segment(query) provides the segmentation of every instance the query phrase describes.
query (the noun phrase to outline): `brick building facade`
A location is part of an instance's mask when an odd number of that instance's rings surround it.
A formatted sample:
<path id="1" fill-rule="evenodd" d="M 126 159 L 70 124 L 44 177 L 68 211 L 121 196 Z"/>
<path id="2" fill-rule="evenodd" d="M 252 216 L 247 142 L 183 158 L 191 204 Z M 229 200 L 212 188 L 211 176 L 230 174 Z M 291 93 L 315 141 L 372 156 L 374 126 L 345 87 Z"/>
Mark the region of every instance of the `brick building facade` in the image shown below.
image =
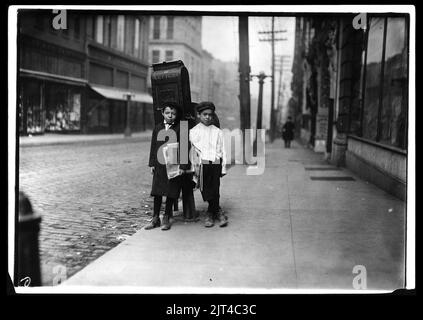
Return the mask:
<path id="1" fill-rule="evenodd" d="M 50 10 L 19 10 L 18 15 L 19 28 L 18 39 L 19 64 L 18 69 L 18 92 L 19 130 L 20 134 L 34 134 L 48 132 L 79 132 L 86 133 L 101 132 L 106 133 L 123 132 L 126 124 L 127 94 L 131 96 L 129 120 L 132 130 L 140 131 L 152 126 L 151 96 L 147 92 L 146 78 L 148 73 L 148 38 L 149 26 L 145 17 L 134 14 L 92 14 L 88 11 L 63 10 L 55 13 Z M 53 27 L 53 19 L 63 14 L 60 28 Z"/>

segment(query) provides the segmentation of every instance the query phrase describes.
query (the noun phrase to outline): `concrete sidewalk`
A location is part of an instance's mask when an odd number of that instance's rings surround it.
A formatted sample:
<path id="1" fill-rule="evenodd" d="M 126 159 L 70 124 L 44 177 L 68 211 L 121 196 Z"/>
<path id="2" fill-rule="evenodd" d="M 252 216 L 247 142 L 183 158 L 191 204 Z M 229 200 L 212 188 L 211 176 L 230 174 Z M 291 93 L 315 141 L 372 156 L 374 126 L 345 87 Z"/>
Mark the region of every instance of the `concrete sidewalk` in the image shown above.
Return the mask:
<path id="1" fill-rule="evenodd" d="M 68 286 L 139 286 L 143 288 L 168 288 L 178 291 L 184 288 L 190 292 L 200 289 L 210 289 L 215 293 L 228 287 L 242 294 L 247 289 L 339 289 L 352 290 L 357 265 L 362 276 L 365 267 L 367 289 L 393 290 L 404 286 L 404 271 L 405 203 L 393 197 L 376 187 L 361 180 L 347 170 L 334 168 L 321 160 L 322 156 L 302 147 L 295 143 L 291 149 L 284 149 L 279 139 L 271 145 L 266 145 L 266 168 L 263 175 L 247 177 L 244 166 L 233 166 L 222 180 L 221 193 L 221 204 L 230 219 L 227 228 L 204 228 L 204 215 L 199 223 L 186 223 L 177 219 L 170 231 L 164 232 L 159 229 L 139 231 L 64 282 L 61 288 Z M 206 206 L 197 192 L 196 201 L 198 210 L 204 210 Z"/>
<path id="2" fill-rule="evenodd" d="M 152 130 L 147 130 L 143 132 L 138 132 L 132 133 L 132 135 L 126 138 L 123 133 L 109 134 L 59 134 L 49 133 L 41 135 L 25 136 L 19 137 L 19 146 L 23 147 L 51 145 L 68 144 L 81 143 L 104 142 L 118 142 L 123 140 L 128 141 L 132 141 L 136 142 L 141 141 L 149 141 L 151 138 Z"/>

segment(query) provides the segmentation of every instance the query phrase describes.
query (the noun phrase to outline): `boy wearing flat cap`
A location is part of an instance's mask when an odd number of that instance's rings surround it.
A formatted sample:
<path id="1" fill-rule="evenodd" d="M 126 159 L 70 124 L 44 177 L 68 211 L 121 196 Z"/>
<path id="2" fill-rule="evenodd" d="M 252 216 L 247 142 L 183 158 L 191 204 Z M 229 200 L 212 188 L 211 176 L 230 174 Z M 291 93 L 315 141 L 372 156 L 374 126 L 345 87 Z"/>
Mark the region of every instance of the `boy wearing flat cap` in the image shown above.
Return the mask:
<path id="1" fill-rule="evenodd" d="M 219 203 L 220 195 L 219 191 L 220 187 L 220 178 L 226 174 L 226 156 L 225 152 L 223 131 L 214 125 L 214 117 L 215 107 L 212 102 L 202 102 L 197 105 L 197 110 L 200 121 L 197 125 L 190 130 L 189 135 L 190 141 L 201 162 L 200 169 L 200 188 L 203 200 L 208 202 L 208 206 L 207 215 L 205 223 L 205 227 L 212 227 L 216 219 L 221 227 L 227 226 L 228 219 L 220 208 Z"/>

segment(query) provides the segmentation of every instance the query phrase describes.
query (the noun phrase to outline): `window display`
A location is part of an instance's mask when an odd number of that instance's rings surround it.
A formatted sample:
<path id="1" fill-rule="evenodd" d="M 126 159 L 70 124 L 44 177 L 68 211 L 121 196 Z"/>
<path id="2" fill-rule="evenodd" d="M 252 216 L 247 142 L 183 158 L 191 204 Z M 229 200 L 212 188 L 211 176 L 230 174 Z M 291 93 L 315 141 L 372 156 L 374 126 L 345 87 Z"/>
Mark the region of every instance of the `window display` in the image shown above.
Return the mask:
<path id="1" fill-rule="evenodd" d="M 45 110 L 42 103 L 43 85 L 39 81 L 33 80 L 24 80 L 21 87 L 21 106 L 19 112 L 19 116 L 21 117 L 20 122 L 22 122 L 22 133 L 25 133 L 24 126 L 26 125 L 26 133 L 29 134 L 44 133 L 45 115 Z M 24 122 L 26 118 L 26 124 Z"/>
<path id="2" fill-rule="evenodd" d="M 54 84 L 48 84 L 46 87 L 46 108 L 47 112 L 46 125 L 46 131 L 56 132 L 59 131 L 71 131 L 80 129 L 81 96 L 81 90 L 77 88 L 70 88 L 69 86 Z"/>

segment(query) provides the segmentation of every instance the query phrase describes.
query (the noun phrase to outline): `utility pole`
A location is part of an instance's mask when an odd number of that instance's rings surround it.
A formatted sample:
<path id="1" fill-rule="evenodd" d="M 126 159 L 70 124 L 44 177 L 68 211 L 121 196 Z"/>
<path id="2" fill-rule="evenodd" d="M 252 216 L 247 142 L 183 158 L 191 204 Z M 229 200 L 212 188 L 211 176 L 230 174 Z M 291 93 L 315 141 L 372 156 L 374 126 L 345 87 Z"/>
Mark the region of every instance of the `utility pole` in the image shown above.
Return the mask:
<path id="1" fill-rule="evenodd" d="M 248 16 L 239 16 L 239 69 L 240 93 L 239 97 L 240 101 L 240 126 L 242 131 L 251 127 L 250 110 L 250 76 L 249 53 Z"/>
<path id="2" fill-rule="evenodd" d="M 272 78 L 271 97 L 271 101 L 270 124 L 270 133 L 269 137 L 271 142 L 275 141 L 274 140 L 275 130 L 275 123 L 276 125 L 274 107 L 275 86 L 274 82 L 275 64 L 275 41 L 283 41 L 288 40 L 285 38 L 275 39 L 275 33 L 280 33 L 288 31 L 286 30 L 274 30 L 274 17 L 272 17 L 272 26 L 271 31 L 263 31 L 258 33 L 261 34 L 271 34 L 271 38 L 269 39 L 259 39 L 259 41 L 271 41 L 272 55 Z"/>
<path id="3" fill-rule="evenodd" d="M 283 66 L 284 56 L 281 56 L 280 74 L 279 81 L 278 95 L 277 104 L 277 108 L 279 108 L 280 102 L 280 98 L 282 86 L 282 80 L 283 70 Z"/>

